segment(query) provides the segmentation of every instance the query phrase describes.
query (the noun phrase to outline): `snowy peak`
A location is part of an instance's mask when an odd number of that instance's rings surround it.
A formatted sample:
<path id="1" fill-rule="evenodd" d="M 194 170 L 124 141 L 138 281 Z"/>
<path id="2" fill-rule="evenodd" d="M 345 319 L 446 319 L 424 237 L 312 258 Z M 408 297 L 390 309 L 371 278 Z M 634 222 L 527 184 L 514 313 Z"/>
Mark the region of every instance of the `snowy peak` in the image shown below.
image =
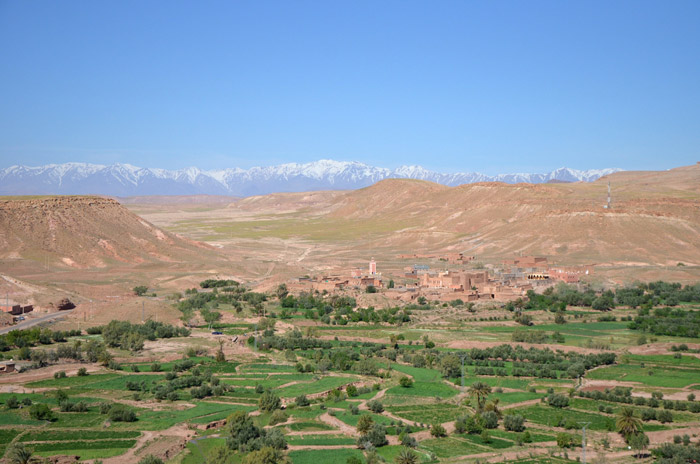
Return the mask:
<path id="1" fill-rule="evenodd" d="M 281 192 L 293 192 L 330 189 L 355 189 L 365 187 L 387 178 L 407 178 L 431 181 L 449 186 L 486 181 L 541 183 L 553 181 L 575 182 L 580 181 L 590 182 L 620 169 L 603 169 L 583 171 L 563 167 L 544 174 L 519 173 L 490 176 L 475 172 L 443 173 L 428 170 L 420 166 L 402 166 L 392 170 L 360 163 L 324 159 L 308 163 L 290 163 L 274 166 L 245 169 L 235 168 L 206 171 L 194 167 L 178 170 L 143 168 L 127 164 L 100 165 L 84 163 L 51 164 L 37 167 L 13 166 L 0 170 L 0 194 L 98 194 L 120 196 L 145 195 L 184 195 L 201 194 L 247 196 Z"/>

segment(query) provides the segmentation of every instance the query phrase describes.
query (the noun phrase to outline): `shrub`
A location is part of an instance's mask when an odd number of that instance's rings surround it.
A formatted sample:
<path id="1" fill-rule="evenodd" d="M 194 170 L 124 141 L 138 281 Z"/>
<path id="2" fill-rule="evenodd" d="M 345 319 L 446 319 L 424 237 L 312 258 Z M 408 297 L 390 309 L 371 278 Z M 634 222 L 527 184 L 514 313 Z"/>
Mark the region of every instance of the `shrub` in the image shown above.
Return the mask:
<path id="1" fill-rule="evenodd" d="M 657 416 L 656 412 L 653 408 L 649 408 L 641 411 L 641 419 L 644 421 L 656 420 Z"/>
<path id="2" fill-rule="evenodd" d="M 444 427 L 438 423 L 431 425 L 431 427 L 430 432 L 432 436 L 437 438 L 446 436 L 447 435 L 446 431 Z"/>
<path id="3" fill-rule="evenodd" d="M 365 443 L 369 442 L 372 446 L 376 447 L 385 446 L 388 442 L 386 438 L 386 430 L 384 426 L 380 424 L 374 423 L 366 435 L 361 436 L 358 442 L 364 445 Z"/>
<path id="4" fill-rule="evenodd" d="M 53 421 L 56 419 L 54 414 L 52 410 L 46 404 L 42 403 L 38 403 L 31 406 L 30 411 L 30 415 L 33 419 L 38 420 L 42 420 Z"/>
<path id="5" fill-rule="evenodd" d="M 278 409 L 273 412 L 270 418 L 269 425 L 272 426 L 277 425 L 277 424 L 286 422 L 289 416 L 283 411 Z"/>
<path id="6" fill-rule="evenodd" d="M 111 406 L 108 414 L 111 421 L 116 422 L 133 422 L 137 420 L 136 414 L 133 410 L 122 404 L 115 404 Z"/>
<path id="7" fill-rule="evenodd" d="M 413 381 L 411 378 L 404 376 L 402 376 L 399 381 L 400 386 L 405 388 L 409 388 L 412 387 L 413 383 Z"/>
<path id="8" fill-rule="evenodd" d="M 517 432 L 521 432 L 526 429 L 524 425 L 525 421 L 523 416 L 516 414 L 510 414 L 503 417 L 503 423 L 505 430 L 510 431 Z"/>
<path id="9" fill-rule="evenodd" d="M 133 290 L 134 294 L 138 296 L 142 296 L 146 294 L 148 290 L 148 287 L 146 286 L 140 285 L 142 286 L 137 286 L 133 288 Z"/>
<path id="10" fill-rule="evenodd" d="M 569 434 L 561 432 L 556 435 L 556 439 L 557 445 L 561 448 L 568 448 L 574 445 L 574 438 Z"/>
<path id="11" fill-rule="evenodd" d="M 280 408 L 281 404 L 280 398 L 269 390 L 263 393 L 260 398 L 258 402 L 258 406 L 261 411 L 268 412 L 275 410 Z"/>
<path id="12" fill-rule="evenodd" d="M 366 414 L 359 417 L 356 428 L 358 432 L 362 435 L 367 434 L 374 424 L 374 422 L 371 416 Z"/>
<path id="13" fill-rule="evenodd" d="M 19 401 L 17 397 L 13 395 L 14 396 L 11 396 L 7 399 L 5 404 L 8 409 L 17 409 L 19 406 Z"/>
<path id="14" fill-rule="evenodd" d="M 546 400 L 549 405 L 555 407 L 559 408 L 563 408 L 568 407 L 569 403 L 569 399 L 566 395 L 556 394 L 553 393 L 548 396 Z"/>
<path id="15" fill-rule="evenodd" d="M 156 457 L 152 455 L 147 455 L 139 461 L 138 460 L 138 464 L 164 464 L 164 463 L 161 459 Z"/>
<path id="16" fill-rule="evenodd" d="M 662 410 L 657 412 L 657 420 L 662 423 L 666 423 L 673 422 L 673 416 L 671 412 L 667 410 Z"/>
<path id="17" fill-rule="evenodd" d="M 498 415 L 493 411 L 488 411 L 481 414 L 484 421 L 484 427 L 487 429 L 494 429 L 498 427 L 499 420 Z"/>
<path id="18" fill-rule="evenodd" d="M 383 404 L 377 400 L 371 400 L 367 402 L 367 407 L 373 412 L 378 414 L 383 412 L 384 410 Z"/>
<path id="19" fill-rule="evenodd" d="M 90 374 L 86 371 L 88 370 L 84 367 L 81 367 L 77 372 L 77 376 L 81 376 L 80 377 L 84 376 L 88 376 Z"/>
<path id="20" fill-rule="evenodd" d="M 296 397 L 295 400 L 295 404 L 300 407 L 310 406 L 310 402 L 306 396 L 307 395 L 301 395 Z"/>
<path id="21" fill-rule="evenodd" d="M 58 371 L 54 373 L 54 379 L 57 379 L 66 378 L 67 376 L 65 371 Z"/>

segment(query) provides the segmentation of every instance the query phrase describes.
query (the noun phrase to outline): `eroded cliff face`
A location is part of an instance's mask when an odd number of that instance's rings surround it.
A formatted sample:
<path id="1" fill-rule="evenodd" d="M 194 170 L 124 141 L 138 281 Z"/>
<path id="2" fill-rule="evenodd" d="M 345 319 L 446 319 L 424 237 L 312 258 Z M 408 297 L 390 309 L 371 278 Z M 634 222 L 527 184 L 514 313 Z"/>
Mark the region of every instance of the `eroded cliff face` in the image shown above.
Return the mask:
<path id="1" fill-rule="evenodd" d="M 185 260 L 190 256 L 210 248 L 196 242 L 165 232 L 130 212 L 113 199 L 94 196 L 52 196 L 48 197 L 16 197 L 0 198 L 0 259 L 17 259 L 21 258 L 40 261 L 49 260 L 51 265 L 79 268 L 104 267 L 114 264 L 138 264 L 154 261 L 172 262 Z"/>

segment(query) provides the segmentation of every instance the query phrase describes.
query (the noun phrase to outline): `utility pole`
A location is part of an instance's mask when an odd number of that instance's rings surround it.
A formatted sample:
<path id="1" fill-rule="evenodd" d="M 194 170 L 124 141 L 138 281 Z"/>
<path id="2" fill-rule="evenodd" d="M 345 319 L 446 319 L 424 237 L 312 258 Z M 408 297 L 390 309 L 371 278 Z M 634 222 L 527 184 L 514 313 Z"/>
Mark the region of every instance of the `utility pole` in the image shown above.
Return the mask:
<path id="1" fill-rule="evenodd" d="M 460 355 L 461 363 L 461 387 L 462 393 L 464 392 L 465 382 L 465 359 L 467 355 L 468 354 L 464 353 Z"/>
<path id="2" fill-rule="evenodd" d="M 591 422 L 580 422 L 578 423 L 583 425 L 582 432 L 582 464 L 586 464 L 586 430 L 587 426 L 591 424 Z"/>
<path id="3" fill-rule="evenodd" d="M 608 186 L 607 205 L 607 209 L 611 209 L 611 188 L 610 181 L 608 181 Z"/>

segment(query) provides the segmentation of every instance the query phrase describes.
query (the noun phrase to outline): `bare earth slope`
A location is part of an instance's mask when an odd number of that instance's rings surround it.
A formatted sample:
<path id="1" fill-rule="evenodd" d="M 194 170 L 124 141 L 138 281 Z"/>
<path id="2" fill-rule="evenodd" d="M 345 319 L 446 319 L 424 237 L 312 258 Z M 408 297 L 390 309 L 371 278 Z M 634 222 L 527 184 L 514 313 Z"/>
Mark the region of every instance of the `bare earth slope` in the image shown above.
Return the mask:
<path id="1" fill-rule="evenodd" d="M 420 181 L 388 180 L 340 197 L 330 217 L 361 221 L 372 220 L 405 225 L 387 236 L 384 244 L 403 250 L 417 243 L 429 248 L 453 249 L 479 255 L 540 254 L 565 257 L 569 262 L 634 263 L 674 265 L 680 262 L 697 265 L 700 261 L 700 164 L 664 172 L 640 173 L 617 173 L 592 183 L 558 184 L 525 184 L 479 183 L 450 188 Z M 612 185 L 613 201 L 611 210 L 604 208 L 608 179 Z"/>
<path id="2" fill-rule="evenodd" d="M 527 184 L 482 183 L 448 187 L 424 181 L 405 179 L 389 179 L 360 190 L 348 191 L 278 194 L 242 199 L 228 206 L 195 211 L 179 206 L 158 210 L 133 205 L 129 206 L 157 225 L 218 246 L 223 253 L 246 262 L 245 271 L 254 279 L 301 275 L 361 265 L 372 256 L 379 258 L 385 267 L 400 269 L 407 264 L 395 260 L 396 254 L 455 251 L 476 255 L 480 261 L 492 262 L 521 253 L 543 255 L 560 264 L 600 264 L 626 279 L 654 279 L 663 277 L 667 279 L 694 280 L 700 275 L 700 164 L 659 172 L 620 172 L 591 183 Z M 605 208 L 608 180 L 612 189 L 612 209 Z"/>
<path id="3" fill-rule="evenodd" d="M 0 197 L 0 259 L 17 259 L 21 258 L 43 262 L 48 259 L 55 265 L 77 268 L 99 268 L 114 264 L 140 264 L 150 262 L 176 262 L 190 259 L 199 253 L 207 252 L 209 247 L 164 231 L 132 213 L 112 199 L 89 196 L 56 196 L 52 197 Z"/>

